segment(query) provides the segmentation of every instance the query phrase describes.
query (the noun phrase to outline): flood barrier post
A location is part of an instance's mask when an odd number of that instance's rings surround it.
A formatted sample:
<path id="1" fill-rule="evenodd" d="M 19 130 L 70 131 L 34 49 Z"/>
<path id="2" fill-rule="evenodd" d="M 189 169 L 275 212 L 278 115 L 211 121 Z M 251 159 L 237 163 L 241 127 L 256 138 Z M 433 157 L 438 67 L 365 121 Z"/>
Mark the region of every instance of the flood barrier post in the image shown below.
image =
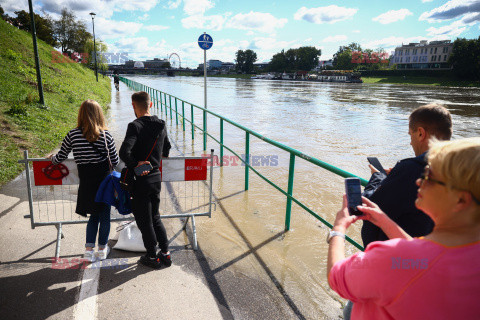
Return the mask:
<path id="1" fill-rule="evenodd" d="M 185 131 L 185 113 L 184 102 L 182 99 L 182 119 L 183 131 Z"/>
<path id="2" fill-rule="evenodd" d="M 247 191 L 249 186 L 249 165 L 250 161 L 249 148 L 250 134 L 247 130 L 246 133 L 246 141 L 245 168 L 245 191 Z"/>
<path id="3" fill-rule="evenodd" d="M 172 112 L 172 99 L 171 101 L 172 96 L 170 94 L 169 96 L 169 100 L 170 116 L 170 120 L 174 119 L 171 117 L 173 117 Z"/>
<path id="4" fill-rule="evenodd" d="M 289 196 L 292 196 L 293 191 L 294 175 L 295 159 L 295 155 L 292 153 L 290 153 L 289 172 L 287 194 L 288 192 L 289 197 L 287 197 L 286 213 L 285 224 L 285 231 L 288 231 L 290 228 L 291 212 L 292 202 L 292 198 Z"/>
<path id="5" fill-rule="evenodd" d="M 220 166 L 223 166 L 223 144 L 224 140 L 223 131 L 223 124 L 224 126 L 223 120 L 224 119 L 220 118 Z"/>
<path id="6" fill-rule="evenodd" d="M 161 113 L 163 116 L 163 102 L 162 97 L 162 93 L 160 90 L 160 103 Z"/>
<path id="7" fill-rule="evenodd" d="M 177 103 L 177 99 L 175 96 L 175 105 L 176 119 L 176 124 L 178 127 L 178 116 Z"/>
<path id="8" fill-rule="evenodd" d="M 167 102 L 166 93 L 164 93 L 164 99 L 165 113 L 166 111 L 165 116 L 166 119 L 168 116 Z"/>
<path id="9" fill-rule="evenodd" d="M 203 150 L 206 151 L 207 137 L 207 117 L 205 109 L 203 112 Z"/>
<path id="10" fill-rule="evenodd" d="M 28 150 L 24 150 L 24 154 L 25 168 L 27 184 L 27 189 L 29 205 L 30 213 L 31 224 L 31 228 L 34 229 L 35 227 L 34 215 L 33 206 L 33 199 L 31 181 L 30 175 L 30 171 L 28 159 Z"/>
<path id="11" fill-rule="evenodd" d="M 191 124 L 192 136 L 192 140 L 193 142 L 195 137 L 194 134 L 194 128 L 195 130 L 194 123 L 194 108 L 192 104 L 191 105 Z"/>

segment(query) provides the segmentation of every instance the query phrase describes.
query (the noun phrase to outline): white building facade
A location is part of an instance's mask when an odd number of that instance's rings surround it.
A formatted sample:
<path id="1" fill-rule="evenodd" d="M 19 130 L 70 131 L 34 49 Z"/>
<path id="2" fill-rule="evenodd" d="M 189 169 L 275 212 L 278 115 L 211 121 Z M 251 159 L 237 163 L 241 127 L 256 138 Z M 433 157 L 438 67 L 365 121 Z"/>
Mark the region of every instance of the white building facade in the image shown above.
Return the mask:
<path id="1" fill-rule="evenodd" d="M 418 43 L 410 43 L 396 48 L 393 56 L 390 61 L 390 65 L 396 64 L 398 69 L 448 69 L 452 68 L 448 65 L 448 60 L 452 52 L 453 44 L 450 40 L 436 41 L 432 41 L 429 43 L 425 40 L 423 40 Z"/>

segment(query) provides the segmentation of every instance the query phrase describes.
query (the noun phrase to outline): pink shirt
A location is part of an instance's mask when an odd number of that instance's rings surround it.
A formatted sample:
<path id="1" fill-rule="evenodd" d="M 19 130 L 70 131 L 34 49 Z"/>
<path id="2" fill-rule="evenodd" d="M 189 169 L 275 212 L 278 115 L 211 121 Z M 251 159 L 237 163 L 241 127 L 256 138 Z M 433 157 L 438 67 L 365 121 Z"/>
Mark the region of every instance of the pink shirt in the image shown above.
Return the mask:
<path id="1" fill-rule="evenodd" d="M 422 238 L 410 240 L 397 239 L 381 242 L 374 242 L 367 246 L 365 252 L 360 252 L 335 264 L 331 270 L 329 277 L 330 286 L 341 296 L 354 302 L 351 318 L 354 320 L 363 319 L 480 319 L 480 241 L 467 245 L 452 247 L 447 247 Z"/>

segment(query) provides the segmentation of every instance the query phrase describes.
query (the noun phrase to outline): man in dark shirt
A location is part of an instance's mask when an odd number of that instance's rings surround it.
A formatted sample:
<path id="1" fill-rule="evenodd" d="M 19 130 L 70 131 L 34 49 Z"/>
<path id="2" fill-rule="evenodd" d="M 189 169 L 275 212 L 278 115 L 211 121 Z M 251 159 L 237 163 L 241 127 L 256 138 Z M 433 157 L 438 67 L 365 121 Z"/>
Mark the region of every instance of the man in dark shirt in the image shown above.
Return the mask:
<path id="1" fill-rule="evenodd" d="M 132 211 L 138 226 L 142 234 L 142 238 L 147 251 L 146 255 L 140 258 L 140 263 L 155 268 L 159 268 L 163 265 L 170 266 L 172 262 L 168 246 L 168 240 L 165 228 L 160 218 L 159 210 L 161 182 L 161 175 L 159 168 L 162 156 L 168 157 L 171 146 L 167 136 L 165 122 L 149 112 L 152 105 L 149 94 L 145 92 L 137 92 L 132 95 L 132 103 L 136 119 L 128 125 L 126 135 L 120 150 L 120 157 L 125 163 L 129 171 L 144 164 L 150 164 L 153 169 L 144 171 L 141 175 L 137 176 L 133 184 L 132 199 Z M 157 243 L 161 249 L 157 255 L 156 248 Z"/>
<path id="2" fill-rule="evenodd" d="M 412 112 L 409 118 L 409 132 L 412 147 L 416 157 L 404 159 L 398 162 L 388 175 L 380 173 L 371 166 L 372 176 L 364 191 L 364 196 L 374 202 L 395 222 L 412 237 L 417 237 L 429 234 L 433 229 L 434 223 L 426 214 L 414 207 L 418 188 L 415 182 L 421 175 L 426 164 L 424 159 L 429 147 L 429 139 L 434 138 L 441 140 L 450 140 L 452 133 L 452 122 L 450 113 L 444 106 L 436 104 L 430 104 L 419 107 Z M 369 221 L 364 221 L 361 232 L 364 247 L 374 241 L 381 241 L 389 239 L 381 230 Z"/>

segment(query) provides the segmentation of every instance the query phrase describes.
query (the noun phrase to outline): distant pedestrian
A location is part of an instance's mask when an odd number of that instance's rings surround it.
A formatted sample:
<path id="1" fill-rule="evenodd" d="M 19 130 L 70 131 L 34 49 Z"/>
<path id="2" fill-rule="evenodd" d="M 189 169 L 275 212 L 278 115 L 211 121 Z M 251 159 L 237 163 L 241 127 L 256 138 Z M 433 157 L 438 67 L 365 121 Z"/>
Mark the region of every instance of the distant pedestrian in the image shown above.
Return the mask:
<path id="1" fill-rule="evenodd" d="M 150 97 L 147 92 L 137 92 L 132 95 L 132 106 L 137 119 L 129 123 L 124 141 L 120 150 L 120 157 L 125 163 L 128 169 L 134 171 L 134 168 L 144 165 L 151 165 L 139 175 L 133 183 L 132 200 L 132 208 L 135 219 L 141 232 L 144 245 L 147 251 L 146 255 L 141 257 L 139 262 L 153 268 L 159 268 L 163 265 L 168 267 L 173 263 L 168 248 L 168 240 L 166 231 L 159 214 L 161 182 L 161 174 L 159 170 L 160 162 L 162 157 L 168 157 L 171 146 L 167 136 L 165 122 L 149 112 L 152 105 Z M 156 249 L 157 243 L 161 251 L 157 254 Z"/>
<path id="2" fill-rule="evenodd" d="M 113 78 L 115 87 L 118 92 L 119 90 L 119 85 L 120 79 L 117 71 L 116 70 Z"/>
<path id="3" fill-rule="evenodd" d="M 80 180 L 75 213 L 84 216 L 90 215 L 86 230 L 85 259 L 91 262 L 95 261 L 97 256 L 101 261 L 107 258 L 110 249 L 107 245 L 110 228 L 110 206 L 103 203 L 98 203 L 94 201 L 99 186 L 110 170 L 109 157 L 113 167 L 117 165 L 119 161 L 113 138 L 107 130 L 105 119 L 100 105 L 95 100 L 86 100 L 81 104 L 78 115 L 77 127 L 69 131 L 63 141 L 59 152 L 55 155 L 50 155 L 53 164 L 58 164 L 67 159 L 69 153 L 73 152 L 74 159 L 77 165 Z M 93 251 L 98 234 L 98 251 L 96 256 Z"/>

